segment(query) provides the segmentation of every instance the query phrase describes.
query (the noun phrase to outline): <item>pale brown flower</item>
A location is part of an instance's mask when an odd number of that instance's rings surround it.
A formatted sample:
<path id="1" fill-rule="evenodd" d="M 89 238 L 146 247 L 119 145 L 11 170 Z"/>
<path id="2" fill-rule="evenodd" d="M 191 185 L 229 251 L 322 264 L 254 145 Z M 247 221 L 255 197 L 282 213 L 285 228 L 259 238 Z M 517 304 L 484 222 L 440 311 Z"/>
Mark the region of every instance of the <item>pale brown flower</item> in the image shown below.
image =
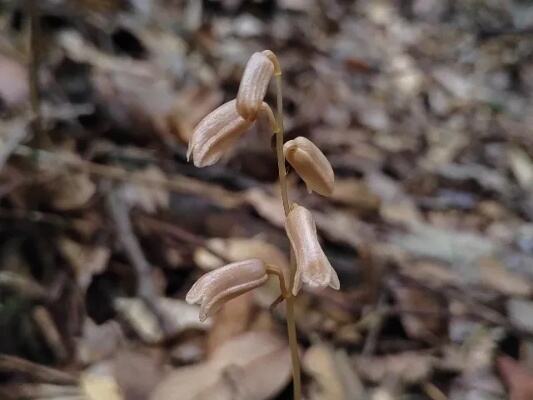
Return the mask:
<path id="1" fill-rule="evenodd" d="M 249 120 L 255 119 L 259 111 L 275 68 L 273 63 L 269 57 L 268 51 L 264 52 L 256 52 L 250 58 L 246 66 L 241 80 L 237 97 L 236 107 L 238 112 L 244 119 Z"/>
<path id="2" fill-rule="evenodd" d="M 313 191 L 324 196 L 328 196 L 332 194 L 334 186 L 334 173 L 330 163 L 326 157 L 316 145 L 308 139 L 304 137 L 298 137 L 289 141 L 284 144 L 284 152 L 286 159 L 305 183 L 309 192 Z"/>
<path id="3" fill-rule="evenodd" d="M 329 286 L 337 290 L 340 288 L 340 283 L 337 275 L 323 251 L 318 240 L 316 226 L 311 212 L 304 207 L 294 204 L 286 219 L 285 228 L 295 255 L 297 266 L 292 289 L 293 295 L 297 295 L 303 283 L 307 284 L 312 287 L 325 287 Z"/>
<path id="4" fill-rule="evenodd" d="M 199 317 L 201 322 L 219 310 L 223 303 L 243 293 L 258 287 L 265 283 L 268 279 L 265 263 L 258 259 L 250 259 L 229 264 L 209 272 L 202 276 L 191 288 L 186 296 L 186 301 L 190 304 L 196 303 L 201 304 Z"/>
<path id="5" fill-rule="evenodd" d="M 187 155 L 189 161 L 191 154 L 196 167 L 203 167 L 211 165 L 217 162 L 220 158 L 252 125 L 254 121 L 248 121 L 242 118 L 238 113 L 236 109 L 236 101 L 232 100 L 220 106 L 201 120 L 194 130 L 190 140 Z"/>

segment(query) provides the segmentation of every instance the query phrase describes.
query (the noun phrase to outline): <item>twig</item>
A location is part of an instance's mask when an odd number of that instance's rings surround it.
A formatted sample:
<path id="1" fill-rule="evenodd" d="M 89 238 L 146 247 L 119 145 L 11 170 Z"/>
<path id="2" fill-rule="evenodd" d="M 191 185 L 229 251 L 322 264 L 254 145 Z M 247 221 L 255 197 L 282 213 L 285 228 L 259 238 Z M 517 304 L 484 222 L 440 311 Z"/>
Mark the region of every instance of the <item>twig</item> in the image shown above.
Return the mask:
<path id="1" fill-rule="evenodd" d="M 205 239 L 188 231 L 187 231 L 176 225 L 153 218 L 142 214 L 140 217 L 142 223 L 150 229 L 159 231 L 169 235 L 180 241 L 204 248 L 209 253 L 218 258 L 225 264 L 233 262 L 220 252 L 212 248 Z"/>
<path id="2" fill-rule="evenodd" d="M 137 174 L 120 167 L 113 166 L 96 163 L 77 158 L 71 157 L 64 154 L 52 152 L 23 145 L 20 145 L 12 152 L 20 156 L 36 159 L 52 165 L 66 166 L 109 179 L 128 182 L 146 186 L 162 188 L 171 191 L 179 193 L 193 193 L 203 195 L 209 198 L 216 200 L 218 204 L 231 208 L 239 205 L 244 202 L 243 198 L 237 194 L 232 193 L 219 187 L 204 185 L 195 180 L 181 175 L 170 178 L 155 178 L 143 176 Z"/>
<path id="3" fill-rule="evenodd" d="M 0 271 L 0 288 L 10 288 L 33 300 L 41 300 L 45 301 L 50 299 L 50 296 L 45 288 L 32 279 L 10 271 Z"/>
<path id="4" fill-rule="evenodd" d="M 5 372 L 14 372 L 28 375 L 34 378 L 36 381 L 71 385 L 77 385 L 77 379 L 72 375 L 62 371 L 35 363 L 15 356 L 5 355 L 0 355 L 0 371 Z"/>
<path id="5" fill-rule="evenodd" d="M 362 356 L 367 356 L 372 355 L 375 351 L 377 344 L 378 339 L 382 329 L 385 316 L 383 311 L 386 307 L 385 302 L 385 295 L 381 294 L 377 302 L 376 308 L 372 312 L 374 315 L 374 320 L 367 336 L 365 342 L 362 352 Z"/>
<path id="6" fill-rule="evenodd" d="M 427 382 L 422 385 L 423 389 L 430 399 L 435 400 L 448 400 L 448 397 L 436 386 L 430 382 Z"/>
<path id="7" fill-rule="evenodd" d="M 112 190 L 107 197 L 107 203 L 109 212 L 117 228 L 118 238 L 131 264 L 134 268 L 137 282 L 137 296 L 143 300 L 147 306 L 154 314 L 158 320 L 162 333 L 166 332 L 164 319 L 160 313 L 157 303 L 157 294 L 151 272 L 151 267 L 144 255 L 143 251 L 134 233 L 129 214 L 129 208 L 121 198 L 120 193 L 116 190 Z"/>
<path id="8" fill-rule="evenodd" d="M 467 307 L 468 311 L 460 315 L 469 318 L 476 319 L 495 326 L 500 326 L 518 336 L 530 338 L 533 337 L 532 332 L 519 327 L 514 324 L 506 317 L 497 311 L 480 302 L 459 288 L 453 287 L 448 287 L 440 288 L 431 286 L 427 283 L 410 276 L 397 272 L 396 276 L 407 284 L 413 285 L 419 288 L 430 292 L 444 299 L 454 298 L 460 301 Z M 448 292 L 442 292 L 448 288 Z"/>
<path id="9" fill-rule="evenodd" d="M 37 306 L 33 312 L 33 318 L 35 322 L 40 328 L 44 338 L 56 357 L 58 361 L 64 361 L 67 357 L 68 353 L 66 349 L 60 334 L 56 325 L 47 309 L 42 306 Z"/>
<path id="10" fill-rule="evenodd" d="M 51 399 L 74 400 L 87 400 L 87 398 L 79 386 L 69 385 L 61 385 L 37 383 L 23 383 L 17 382 L 13 383 L 3 384 L 0 388 L 0 397 L 4 400 L 37 399 Z"/>
<path id="11" fill-rule="evenodd" d="M 0 207 L 0 219 L 19 220 L 26 220 L 37 223 L 44 223 L 48 224 L 53 225 L 60 228 L 64 228 L 69 226 L 68 220 L 59 215 L 39 211 L 35 210 L 28 210 L 13 208 L 10 209 L 6 208 Z"/>
<path id="12" fill-rule="evenodd" d="M 28 78 L 30 90 L 30 99 L 32 114 L 31 118 L 34 137 L 38 144 L 44 142 L 42 127 L 41 103 L 39 85 L 39 75 L 41 56 L 41 49 L 40 40 L 41 36 L 39 7 L 37 0 L 27 0 L 27 9 L 30 21 L 29 36 L 29 63 Z"/>

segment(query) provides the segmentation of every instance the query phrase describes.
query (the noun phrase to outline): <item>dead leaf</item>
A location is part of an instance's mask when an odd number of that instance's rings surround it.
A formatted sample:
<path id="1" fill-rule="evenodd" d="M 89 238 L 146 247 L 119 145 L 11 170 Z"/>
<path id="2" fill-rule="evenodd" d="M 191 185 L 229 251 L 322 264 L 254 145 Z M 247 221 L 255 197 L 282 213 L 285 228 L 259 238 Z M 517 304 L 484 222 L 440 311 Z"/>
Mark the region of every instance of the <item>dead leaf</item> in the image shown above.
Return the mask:
<path id="1" fill-rule="evenodd" d="M 481 283 L 489 288 L 505 295 L 511 296 L 528 297 L 532 292 L 531 282 L 527 279 L 511 272 L 506 268 L 504 264 L 494 258 L 484 258 L 479 260 L 479 264 L 481 272 Z"/>
<path id="2" fill-rule="evenodd" d="M 498 244 L 483 236 L 473 233 L 466 232 L 448 229 L 442 229 L 434 227 L 428 224 L 418 224 L 411 226 L 411 233 L 407 234 L 401 233 L 392 234 L 391 241 L 412 254 L 422 257 L 430 257 L 445 261 L 455 266 L 470 279 L 479 279 L 479 271 L 473 271 L 470 266 L 479 258 L 489 256 L 497 252 L 500 247 Z"/>
<path id="3" fill-rule="evenodd" d="M 432 287 L 441 287 L 449 285 L 458 285 L 461 283 L 462 279 L 461 275 L 456 271 L 450 268 L 447 264 L 434 261 L 412 261 L 410 260 L 401 264 L 401 272 L 411 277 L 418 281 L 424 282 L 428 284 Z"/>
<path id="4" fill-rule="evenodd" d="M 257 258 L 262 260 L 266 263 L 275 265 L 285 270 L 289 267 L 287 258 L 285 254 L 275 246 L 259 238 L 231 238 L 227 239 L 213 238 L 207 241 L 206 246 L 224 257 L 231 262 L 238 261 L 250 258 Z M 211 270 L 222 266 L 226 263 L 211 252 L 203 248 L 199 248 L 195 251 L 194 258 L 195 263 L 200 267 L 207 270 Z"/>
<path id="5" fill-rule="evenodd" d="M 99 400 L 103 399 L 110 400 L 123 400 L 124 398 L 122 393 L 113 375 L 111 366 L 108 362 L 95 365 L 83 372 L 80 381 L 80 385 L 88 400 Z"/>
<path id="6" fill-rule="evenodd" d="M 364 397 L 364 387 L 347 359 L 346 354 L 340 351 L 335 352 L 332 348 L 325 344 L 320 343 L 312 346 L 306 353 L 302 361 L 304 367 L 310 375 L 312 375 L 317 385 L 312 387 L 310 399 L 315 400 L 358 400 Z"/>
<path id="7" fill-rule="evenodd" d="M 507 301 L 507 308 L 510 320 L 516 326 L 529 332 L 533 333 L 533 301 L 525 300 L 516 298 L 512 298 Z"/>
<path id="8" fill-rule="evenodd" d="M 158 318 L 150 311 L 142 300 L 137 298 L 117 298 L 114 305 L 117 311 L 132 327 L 143 340 L 149 343 L 157 343 L 169 336 L 173 336 L 186 329 L 206 329 L 210 326 L 210 322 L 201 323 L 198 318 L 199 312 L 199 307 L 195 305 L 190 305 L 183 301 L 166 298 L 159 298 L 157 305 L 158 311 L 163 319 L 165 324 L 165 333 L 161 328 Z"/>
<path id="9" fill-rule="evenodd" d="M 392 378 L 397 379 L 407 384 L 411 384 L 427 380 L 433 370 L 434 358 L 430 355 L 426 353 L 408 352 L 399 353 L 399 354 L 380 356 L 356 356 L 354 360 L 357 372 L 364 378 L 377 383 L 381 382 L 387 378 Z"/>
<path id="10" fill-rule="evenodd" d="M 408 225 L 415 224 L 424 220 L 412 198 L 407 195 L 399 183 L 381 173 L 373 171 L 365 177 L 369 189 L 379 197 L 381 201 L 380 213 L 383 219 L 390 223 Z"/>
<path id="11" fill-rule="evenodd" d="M 440 305 L 436 298 L 427 291 L 412 287 L 405 286 L 398 282 L 394 282 L 391 286 L 393 294 L 401 308 L 407 311 L 401 314 L 401 322 L 410 338 L 432 341 L 439 332 L 442 324 L 439 315 L 441 311 Z M 409 309 L 423 313 L 421 314 L 409 313 Z"/>
<path id="12" fill-rule="evenodd" d="M 48 187 L 51 192 L 51 204 L 55 209 L 68 211 L 81 208 L 87 204 L 96 191 L 96 186 L 89 177 L 87 173 L 76 171 L 60 172 L 54 181 Z"/>
<path id="13" fill-rule="evenodd" d="M 319 232 L 332 241 L 343 243 L 356 248 L 375 236 L 373 227 L 357 219 L 355 215 L 347 211 L 337 210 L 328 210 L 328 212 L 323 212 L 313 211 L 313 215 Z"/>
<path id="14" fill-rule="evenodd" d="M 108 247 L 83 245 L 66 237 L 61 237 L 58 241 L 58 247 L 76 276 L 79 287 L 84 290 L 88 287 L 91 282 L 93 275 L 101 273 L 107 268 L 111 252 Z"/>
<path id="15" fill-rule="evenodd" d="M 91 319 L 87 317 L 84 322 L 82 336 L 78 339 L 76 348 L 79 360 L 84 364 L 87 365 L 100 361 L 112 355 L 118 347 L 121 340 L 123 340 L 123 335 L 121 327 L 116 321 L 111 320 L 97 326 Z"/>
<path id="16" fill-rule="evenodd" d="M 251 331 L 227 341 L 214 351 L 209 360 L 191 367 L 179 368 L 169 373 L 157 387 L 150 397 L 151 400 L 205 400 L 209 399 L 234 400 L 267 400 L 280 391 L 287 383 L 290 377 L 290 355 L 286 343 L 273 333 L 265 332 Z"/>
<path id="17" fill-rule="evenodd" d="M 213 318 L 213 326 L 210 330 L 207 345 L 208 353 L 212 353 L 216 349 L 223 343 L 229 339 L 243 333 L 250 322 L 253 302 L 253 292 L 247 292 L 225 303 L 217 314 Z"/>
<path id="18" fill-rule="evenodd" d="M 9 108 L 15 108 L 26 102 L 29 96 L 29 89 L 26 69 L 23 65 L 11 58 L 10 58 L 5 55 L 0 53 L 0 100 Z"/>
<path id="19" fill-rule="evenodd" d="M 244 195 L 245 200 L 254 208 L 260 216 L 264 218 L 275 226 L 282 228 L 284 227 L 285 220 L 283 206 L 279 198 L 268 194 L 264 190 L 257 188 L 253 188 L 246 191 Z"/>
<path id="20" fill-rule="evenodd" d="M 333 194 L 331 196 L 332 199 L 340 203 L 364 212 L 379 210 L 380 201 L 379 197 L 369 190 L 366 184 L 359 180 L 351 178 L 345 179 L 336 179 L 335 182 Z"/>
<path id="21" fill-rule="evenodd" d="M 530 156 L 522 149 L 518 147 L 511 147 L 508 152 L 508 156 L 511 169 L 514 175 L 521 187 L 525 190 L 529 190 L 533 184 L 533 162 Z"/>
<path id="22" fill-rule="evenodd" d="M 126 349 L 122 350 L 114 357 L 113 364 L 114 375 L 117 383 L 121 390 L 127 400 L 146 400 L 150 394 L 160 380 L 162 371 L 160 360 L 162 354 L 153 354 L 156 352 L 162 353 L 159 349 L 154 349 L 150 352 L 144 351 L 141 348 L 137 349 Z"/>
<path id="23" fill-rule="evenodd" d="M 170 196 L 168 191 L 160 187 L 141 185 L 130 182 L 122 185 L 120 190 L 122 199 L 131 207 L 137 207 L 146 212 L 152 214 L 159 210 L 168 208 Z M 151 166 L 139 171 L 135 171 L 132 175 L 133 178 L 138 178 L 156 181 L 163 181 L 167 179 L 165 175 L 157 166 Z"/>

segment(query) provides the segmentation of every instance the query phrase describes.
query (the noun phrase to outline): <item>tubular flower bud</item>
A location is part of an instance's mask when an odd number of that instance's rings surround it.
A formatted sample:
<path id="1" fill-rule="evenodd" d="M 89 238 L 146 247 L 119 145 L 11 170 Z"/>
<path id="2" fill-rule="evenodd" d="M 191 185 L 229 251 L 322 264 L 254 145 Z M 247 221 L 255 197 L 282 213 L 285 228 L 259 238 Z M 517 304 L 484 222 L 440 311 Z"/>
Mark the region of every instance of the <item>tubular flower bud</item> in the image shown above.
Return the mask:
<path id="1" fill-rule="evenodd" d="M 284 144 L 284 154 L 287 160 L 301 178 L 305 183 L 309 192 L 314 191 L 319 194 L 324 196 L 328 196 L 332 194 L 334 186 L 334 172 L 328 160 L 318 147 L 308 139 L 304 137 L 298 137 L 289 141 Z"/>
<path id="2" fill-rule="evenodd" d="M 186 295 L 186 301 L 190 304 L 201 304 L 199 318 L 202 322 L 208 317 L 217 312 L 224 303 L 248 291 L 258 287 L 265 283 L 268 279 L 265 263 L 258 259 L 249 259 L 243 261 L 232 263 L 211 271 L 199 278 Z"/>
<path id="3" fill-rule="evenodd" d="M 303 283 L 307 284 L 312 287 L 324 287 L 329 286 L 337 290 L 341 287 L 337 274 L 326 257 L 318 241 L 316 226 L 311 212 L 304 207 L 294 204 L 286 219 L 285 228 L 295 255 L 297 266 L 292 289 L 293 295 L 297 295 Z"/>
<path id="4" fill-rule="evenodd" d="M 274 72 L 274 64 L 264 52 L 257 52 L 251 56 L 246 66 L 241 80 L 237 97 L 237 101 L 236 105 L 238 113 L 246 120 L 254 120 L 259 111 L 272 76 Z"/>
<path id="5" fill-rule="evenodd" d="M 190 139 L 187 155 L 188 161 L 192 153 L 193 160 L 196 167 L 203 167 L 212 165 L 217 162 L 226 151 L 233 146 L 243 133 L 249 129 L 254 122 L 243 119 L 238 113 L 235 104 L 235 99 L 222 105 L 202 119 L 196 127 Z"/>

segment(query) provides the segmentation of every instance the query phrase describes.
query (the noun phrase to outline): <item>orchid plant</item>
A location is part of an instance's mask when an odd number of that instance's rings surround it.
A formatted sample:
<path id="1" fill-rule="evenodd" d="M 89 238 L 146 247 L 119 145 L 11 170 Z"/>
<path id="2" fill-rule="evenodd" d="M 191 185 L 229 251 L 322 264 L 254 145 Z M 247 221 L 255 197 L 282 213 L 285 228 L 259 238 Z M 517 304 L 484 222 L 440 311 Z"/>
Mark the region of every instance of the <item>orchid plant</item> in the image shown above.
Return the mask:
<path id="1" fill-rule="evenodd" d="M 331 195 L 334 185 L 334 174 L 331 165 L 320 149 L 307 138 L 299 137 L 284 143 L 282 88 L 282 73 L 278 59 L 271 50 L 252 54 L 247 64 L 239 87 L 237 98 L 222 105 L 202 119 L 195 129 L 189 142 L 187 157 L 192 159 L 196 167 L 212 166 L 244 135 L 260 116 L 266 116 L 276 137 L 276 152 L 281 195 L 285 216 L 285 229 L 291 246 L 290 271 L 283 271 L 279 266 L 268 264 L 263 260 L 249 259 L 229 264 L 205 274 L 192 286 L 186 297 L 187 302 L 201 304 L 199 317 L 201 321 L 212 315 L 227 301 L 264 284 L 270 275 L 278 278 L 281 292 L 280 301 L 286 300 L 287 329 L 292 362 L 294 400 L 301 400 L 301 378 L 294 310 L 294 301 L 303 284 L 314 288 L 331 287 L 337 290 L 341 287 L 338 277 L 320 246 L 315 223 L 311 212 L 303 206 L 290 202 L 287 183 L 285 161 L 289 162 L 293 169 L 305 183 L 309 192 L 315 192 L 324 196 Z M 277 100 L 276 116 L 264 99 L 268 87 L 274 75 L 276 84 Z"/>

